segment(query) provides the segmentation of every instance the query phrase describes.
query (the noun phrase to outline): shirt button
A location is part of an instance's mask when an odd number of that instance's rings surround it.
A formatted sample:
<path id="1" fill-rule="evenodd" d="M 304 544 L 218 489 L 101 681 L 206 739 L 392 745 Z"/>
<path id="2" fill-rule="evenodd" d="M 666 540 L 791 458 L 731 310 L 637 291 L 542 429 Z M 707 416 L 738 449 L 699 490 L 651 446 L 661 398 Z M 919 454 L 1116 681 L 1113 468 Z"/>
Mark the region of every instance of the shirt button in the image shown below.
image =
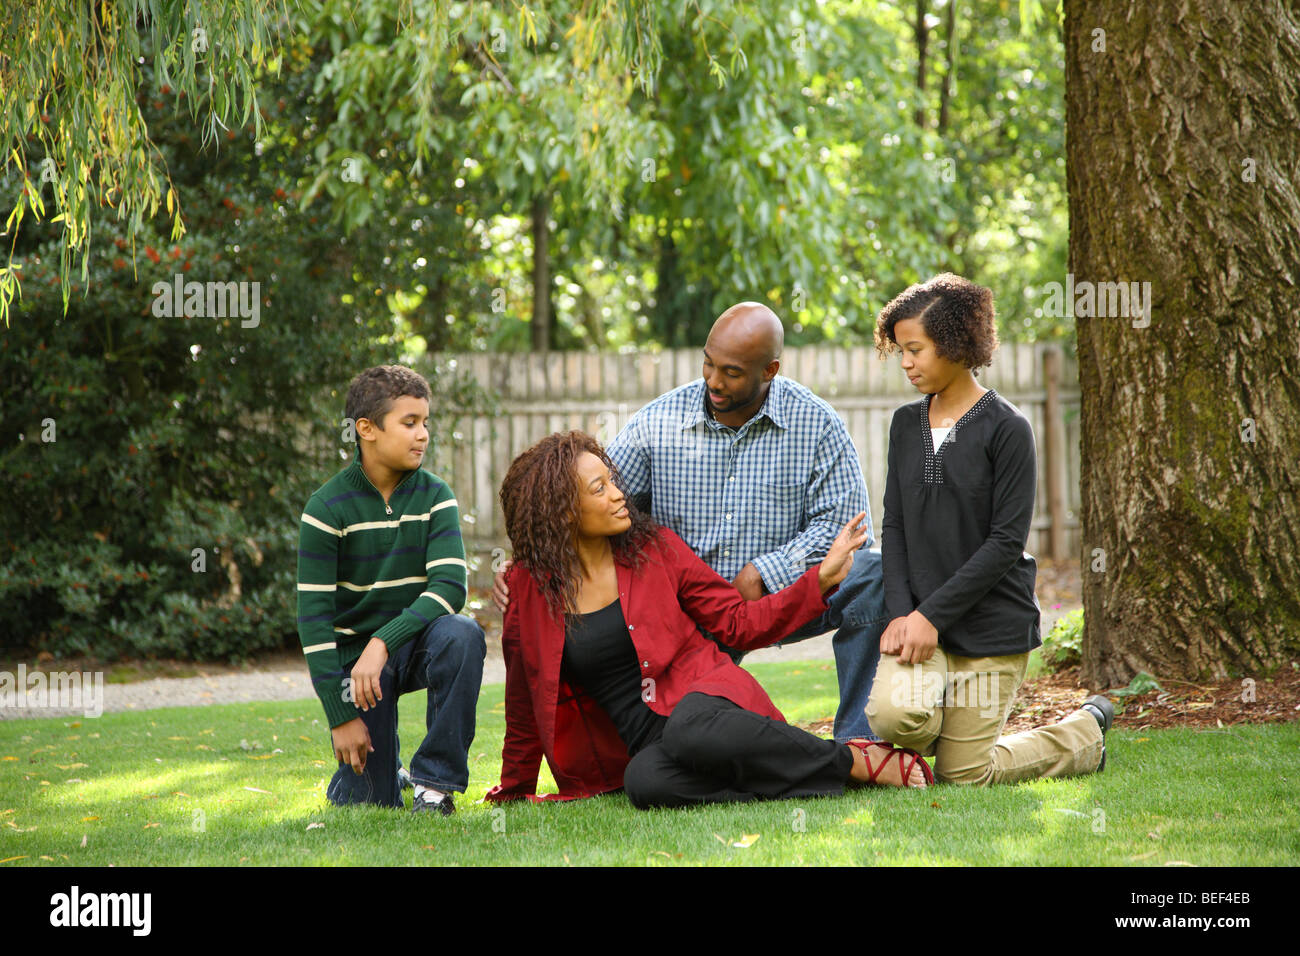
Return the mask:
<path id="1" fill-rule="evenodd" d="M 635 629 L 633 625 L 628 625 L 628 629 L 629 631 L 633 631 Z"/>
<path id="2" fill-rule="evenodd" d="M 644 661 L 642 662 L 642 666 L 643 668 L 647 668 L 650 666 L 648 661 Z"/>
<path id="3" fill-rule="evenodd" d="M 731 513 L 727 513 L 726 512 L 725 517 L 728 521 L 732 519 L 732 515 Z"/>
<path id="4" fill-rule="evenodd" d="M 728 477 L 730 481 L 735 481 L 736 479 L 737 478 L 733 475 Z"/>
<path id="5" fill-rule="evenodd" d="M 728 550 L 724 550 L 724 556 L 730 556 L 731 553 L 729 549 Z"/>

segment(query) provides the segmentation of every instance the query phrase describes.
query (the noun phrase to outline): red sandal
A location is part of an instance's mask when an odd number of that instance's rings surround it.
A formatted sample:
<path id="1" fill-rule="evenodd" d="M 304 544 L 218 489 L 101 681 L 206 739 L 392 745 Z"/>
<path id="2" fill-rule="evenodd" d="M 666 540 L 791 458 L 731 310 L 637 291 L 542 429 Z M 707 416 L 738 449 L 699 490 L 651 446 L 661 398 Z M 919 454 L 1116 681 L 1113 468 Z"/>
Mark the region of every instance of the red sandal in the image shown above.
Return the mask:
<path id="1" fill-rule="evenodd" d="M 898 747 L 885 743 L 863 740 L 850 740 L 847 745 L 858 748 L 862 753 L 869 773 L 868 784 L 877 784 L 877 778 L 893 756 L 898 755 L 900 775 L 905 787 L 915 786 L 905 782 L 910 779 L 911 771 L 919 761 L 926 783 L 916 788 L 922 788 L 935 782 L 932 770 L 921 755 L 914 750 Z M 891 752 L 873 769 L 867 750 L 872 747 L 886 748 Z M 904 765 L 904 755 L 908 756 L 912 759 Z"/>

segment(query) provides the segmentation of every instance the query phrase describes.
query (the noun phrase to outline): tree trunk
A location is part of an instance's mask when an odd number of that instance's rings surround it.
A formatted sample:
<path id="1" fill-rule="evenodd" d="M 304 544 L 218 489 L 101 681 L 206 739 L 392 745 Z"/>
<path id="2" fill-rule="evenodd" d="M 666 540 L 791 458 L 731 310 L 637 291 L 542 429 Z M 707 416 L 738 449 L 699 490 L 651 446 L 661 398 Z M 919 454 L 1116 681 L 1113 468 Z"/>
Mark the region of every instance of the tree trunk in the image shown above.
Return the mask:
<path id="1" fill-rule="evenodd" d="M 548 193 L 542 193 L 534 198 L 532 205 L 533 266 L 532 273 L 533 292 L 532 325 L 531 333 L 533 350 L 540 352 L 548 351 L 550 347 L 553 310 L 551 306 L 551 286 L 549 262 L 549 225 L 550 200 Z"/>
<path id="2" fill-rule="evenodd" d="M 916 84 L 918 95 L 918 103 L 915 113 L 915 121 L 918 127 L 924 128 L 926 115 L 924 94 L 925 90 L 928 31 L 926 20 L 928 0 L 916 0 L 915 13 L 914 35 L 917 48 L 918 60 L 916 79 Z"/>
<path id="3" fill-rule="evenodd" d="M 955 19 L 955 9 L 957 0 L 949 0 L 945 13 L 945 63 L 946 67 L 942 80 L 940 92 L 940 102 L 937 129 L 941 135 L 946 132 L 949 119 L 949 108 L 955 72 L 956 50 Z"/>
<path id="4" fill-rule="evenodd" d="M 1125 684 L 1138 670 L 1162 677 L 1256 676 L 1300 654 L 1300 428 L 1300 111 L 1300 22 L 1294 0 L 1239 3 L 1214 0 L 1069 0 L 1065 24 L 1070 267 L 1074 285 L 1082 407 L 1083 677 L 1094 688 Z M 1087 299 L 1090 283 L 1149 282 L 1146 316 L 1122 316 L 1123 298 L 1110 288 L 1105 309 Z"/>

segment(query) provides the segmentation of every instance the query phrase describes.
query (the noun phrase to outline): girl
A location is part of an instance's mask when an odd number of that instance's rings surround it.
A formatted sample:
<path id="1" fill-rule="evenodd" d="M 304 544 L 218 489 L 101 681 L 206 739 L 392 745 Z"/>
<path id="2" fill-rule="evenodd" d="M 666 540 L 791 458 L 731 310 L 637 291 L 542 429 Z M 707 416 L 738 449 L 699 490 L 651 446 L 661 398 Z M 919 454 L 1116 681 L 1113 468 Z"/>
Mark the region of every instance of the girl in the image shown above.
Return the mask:
<path id="1" fill-rule="evenodd" d="M 1055 725 L 1000 738 L 1016 691 L 1023 679 L 1029 652 L 1040 644 L 1035 560 L 1024 551 L 1033 512 L 1036 481 L 1035 448 L 1030 424 L 1012 404 L 977 382 L 976 370 L 990 364 L 997 344 L 991 291 L 948 272 L 904 291 L 881 311 L 876 330 L 877 349 L 883 358 L 897 349 L 904 372 L 924 397 L 895 411 L 890 432 L 882 546 L 886 609 L 891 620 L 881 639 L 881 659 L 866 711 L 875 734 L 933 757 L 936 779 L 981 785 L 1093 772 L 1104 763 L 1104 736 L 1114 712 L 1104 696 L 1093 696 L 1080 709 Z"/>
<path id="2" fill-rule="evenodd" d="M 933 779 L 920 756 L 861 740 L 841 745 L 787 725 L 758 683 L 696 629 L 702 625 L 730 646 L 749 650 L 773 643 L 826 610 L 825 596 L 842 581 L 865 537 L 861 513 L 844 527 L 822 563 L 779 592 L 750 603 L 706 565 L 673 533 L 656 525 L 623 496 L 603 448 L 587 434 L 574 432 L 549 436 L 514 460 L 500 492 L 515 561 L 507 576 L 510 598 L 501 636 L 506 666 L 506 732 L 501 783 L 487 795 L 495 801 L 534 795 L 540 760 L 545 754 L 563 799 L 623 789 L 637 808 L 836 794 L 851 782 L 920 786 Z"/>

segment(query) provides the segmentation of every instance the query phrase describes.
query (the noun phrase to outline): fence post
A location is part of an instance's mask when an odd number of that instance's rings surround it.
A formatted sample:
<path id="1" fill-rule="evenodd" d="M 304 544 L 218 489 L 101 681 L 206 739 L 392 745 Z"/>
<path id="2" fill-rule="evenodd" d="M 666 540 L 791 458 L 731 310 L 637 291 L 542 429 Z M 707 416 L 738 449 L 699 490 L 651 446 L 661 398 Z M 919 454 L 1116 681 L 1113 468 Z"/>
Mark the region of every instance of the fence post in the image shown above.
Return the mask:
<path id="1" fill-rule="evenodd" d="M 1066 470 L 1065 449 L 1065 431 L 1060 389 L 1062 354 L 1059 346 L 1049 345 L 1043 350 L 1043 370 L 1045 386 L 1044 427 L 1043 444 L 1046 462 L 1045 472 L 1047 489 L 1049 526 L 1049 550 L 1053 561 L 1066 560 L 1065 493 Z"/>

